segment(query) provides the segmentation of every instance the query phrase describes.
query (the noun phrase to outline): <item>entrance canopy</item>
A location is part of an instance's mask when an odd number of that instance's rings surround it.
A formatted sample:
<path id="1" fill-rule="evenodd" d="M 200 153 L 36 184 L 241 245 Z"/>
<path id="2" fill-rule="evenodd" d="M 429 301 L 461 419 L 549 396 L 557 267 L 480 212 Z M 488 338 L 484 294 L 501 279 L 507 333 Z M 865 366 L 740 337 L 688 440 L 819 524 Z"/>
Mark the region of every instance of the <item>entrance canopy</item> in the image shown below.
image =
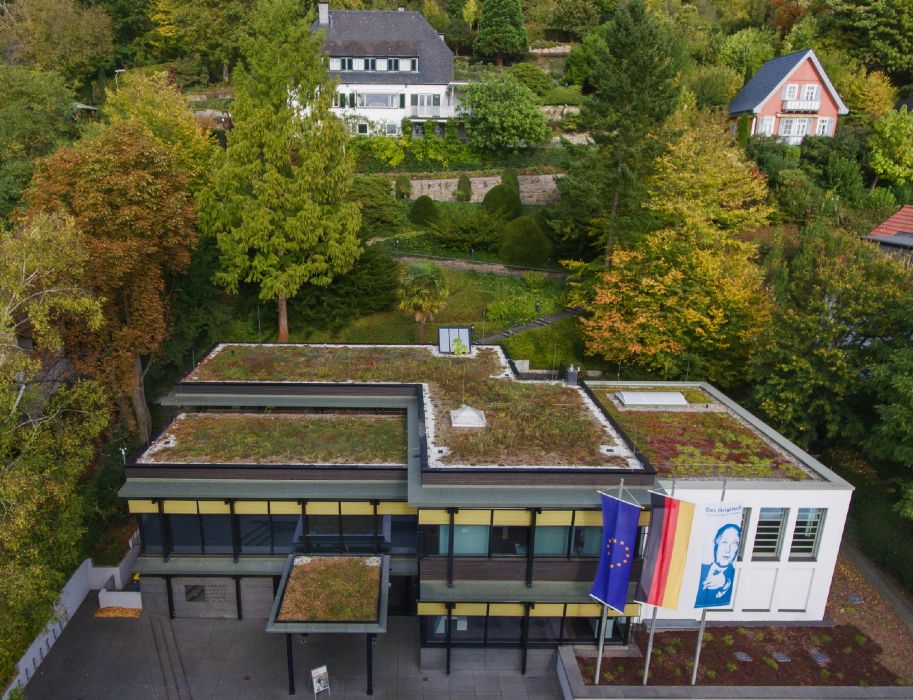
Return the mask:
<path id="1" fill-rule="evenodd" d="M 386 632 L 389 574 L 389 556 L 319 555 L 296 555 L 289 555 L 266 628 L 266 632 L 285 633 L 348 633 L 373 634 Z"/>

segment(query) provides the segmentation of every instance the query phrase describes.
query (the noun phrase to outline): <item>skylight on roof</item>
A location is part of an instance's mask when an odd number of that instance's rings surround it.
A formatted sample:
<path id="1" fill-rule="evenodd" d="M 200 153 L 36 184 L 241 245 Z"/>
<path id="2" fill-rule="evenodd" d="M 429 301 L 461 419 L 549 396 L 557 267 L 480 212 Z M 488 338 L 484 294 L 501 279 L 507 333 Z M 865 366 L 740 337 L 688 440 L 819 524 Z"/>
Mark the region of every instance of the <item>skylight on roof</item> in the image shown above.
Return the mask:
<path id="1" fill-rule="evenodd" d="M 627 407 L 646 406 L 687 406 L 688 404 L 684 396 L 681 392 L 647 392 L 623 391 L 621 392 L 616 392 L 616 396 L 622 405 Z"/>

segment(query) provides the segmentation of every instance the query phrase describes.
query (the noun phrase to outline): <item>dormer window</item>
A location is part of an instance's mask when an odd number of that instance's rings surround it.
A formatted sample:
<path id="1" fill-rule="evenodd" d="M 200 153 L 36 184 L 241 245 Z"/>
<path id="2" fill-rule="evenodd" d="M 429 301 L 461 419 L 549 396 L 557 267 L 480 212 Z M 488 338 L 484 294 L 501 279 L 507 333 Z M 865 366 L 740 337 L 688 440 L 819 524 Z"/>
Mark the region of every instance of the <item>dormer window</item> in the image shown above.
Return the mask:
<path id="1" fill-rule="evenodd" d="M 793 100 L 797 99 L 798 95 L 798 84 L 789 84 L 786 86 L 785 99 L 789 100 Z"/>
<path id="2" fill-rule="evenodd" d="M 369 71 L 376 71 L 377 67 L 375 58 L 364 58 L 364 70 Z"/>
<path id="3" fill-rule="evenodd" d="M 387 69 L 390 71 L 399 71 L 400 69 L 399 65 L 400 61 L 400 58 L 388 58 L 387 61 Z"/>

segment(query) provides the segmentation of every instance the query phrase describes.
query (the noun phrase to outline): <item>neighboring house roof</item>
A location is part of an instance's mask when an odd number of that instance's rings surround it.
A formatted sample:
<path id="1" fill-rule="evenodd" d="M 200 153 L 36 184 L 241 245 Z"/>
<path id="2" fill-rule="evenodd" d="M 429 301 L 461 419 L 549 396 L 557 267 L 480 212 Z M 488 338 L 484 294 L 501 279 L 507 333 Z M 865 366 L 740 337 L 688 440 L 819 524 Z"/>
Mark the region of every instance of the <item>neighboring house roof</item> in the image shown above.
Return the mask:
<path id="1" fill-rule="evenodd" d="M 418 57 L 418 73 L 392 72 L 378 72 L 330 71 L 343 83 L 395 84 L 449 84 L 453 79 L 453 54 L 420 12 L 337 10 L 329 10 L 329 26 L 320 26 L 316 20 L 311 29 L 325 31 L 322 49 L 331 56 L 368 57 Z"/>
<path id="2" fill-rule="evenodd" d="M 866 238 L 887 245 L 894 245 L 902 247 L 913 247 L 913 205 L 905 205 L 899 211 L 876 227 Z"/>
<path id="3" fill-rule="evenodd" d="M 839 114 L 848 114 L 848 109 L 833 86 L 813 50 L 808 49 L 778 57 L 766 62 L 730 102 L 728 108 L 730 115 L 735 115 L 745 112 L 757 112 L 774 94 L 778 92 L 789 77 L 806 59 L 810 59 L 821 77 L 822 82 L 837 104 Z"/>

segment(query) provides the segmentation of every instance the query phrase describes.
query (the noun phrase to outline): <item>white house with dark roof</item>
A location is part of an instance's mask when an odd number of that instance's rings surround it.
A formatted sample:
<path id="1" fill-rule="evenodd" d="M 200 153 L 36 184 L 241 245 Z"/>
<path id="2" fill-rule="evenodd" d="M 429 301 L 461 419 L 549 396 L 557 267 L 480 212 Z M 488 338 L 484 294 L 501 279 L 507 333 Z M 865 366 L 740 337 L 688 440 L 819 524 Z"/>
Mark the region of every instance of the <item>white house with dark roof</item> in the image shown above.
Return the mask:
<path id="1" fill-rule="evenodd" d="M 792 144 L 799 144 L 806 135 L 834 136 L 838 116 L 847 114 L 848 110 L 830 80 L 813 50 L 807 49 L 768 60 L 730 102 L 728 108 L 730 117 L 737 118 L 744 114 L 751 115 L 751 135 L 775 136 Z"/>
<path id="2" fill-rule="evenodd" d="M 329 55 L 329 74 L 338 80 L 333 111 L 348 122 L 356 134 L 400 135 L 402 119 L 445 121 L 458 115 L 459 103 L 455 91 L 459 84 L 453 80 L 453 54 L 442 38 L 419 12 L 407 12 L 402 7 L 395 11 L 330 10 L 328 3 L 318 3 L 318 17 L 312 28 L 324 32 L 323 51 Z"/>

